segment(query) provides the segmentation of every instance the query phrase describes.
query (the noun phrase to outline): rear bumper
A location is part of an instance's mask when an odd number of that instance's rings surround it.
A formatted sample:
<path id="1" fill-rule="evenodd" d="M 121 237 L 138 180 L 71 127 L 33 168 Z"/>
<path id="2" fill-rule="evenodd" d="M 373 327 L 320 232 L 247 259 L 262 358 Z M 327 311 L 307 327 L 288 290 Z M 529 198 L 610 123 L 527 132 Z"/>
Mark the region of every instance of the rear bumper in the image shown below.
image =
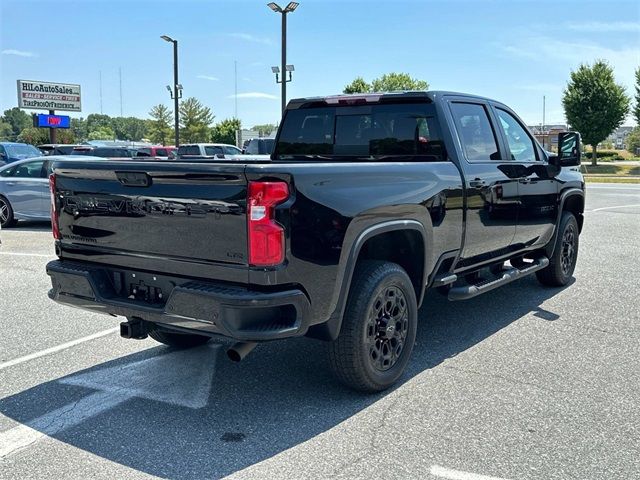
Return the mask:
<path id="1" fill-rule="evenodd" d="M 262 341 L 304 335 L 309 327 L 309 301 L 300 289 L 264 292 L 251 290 L 237 285 L 211 283 L 117 268 L 108 268 L 101 265 L 56 260 L 49 263 L 46 269 L 53 283 L 48 297 L 59 303 L 91 311 L 113 315 L 138 318 L 169 328 L 215 336 L 219 335 L 243 341 Z M 152 293 L 143 299 L 130 294 L 136 288 L 136 294 L 143 290 Z M 154 296 L 154 300 L 150 301 L 148 296 Z"/>

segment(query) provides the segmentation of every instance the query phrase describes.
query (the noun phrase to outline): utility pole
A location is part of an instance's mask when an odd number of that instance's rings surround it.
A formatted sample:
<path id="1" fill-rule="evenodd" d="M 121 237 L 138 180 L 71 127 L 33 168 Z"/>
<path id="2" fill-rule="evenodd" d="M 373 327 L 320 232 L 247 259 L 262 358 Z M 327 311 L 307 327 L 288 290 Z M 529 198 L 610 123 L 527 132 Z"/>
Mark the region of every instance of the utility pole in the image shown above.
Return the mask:
<path id="1" fill-rule="evenodd" d="M 235 96 L 234 94 L 235 102 L 235 118 L 238 119 L 238 99 L 237 78 L 237 61 L 234 61 L 234 71 L 235 91 Z"/>
<path id="2" fill-rule="evenodd" d="M 122 75 L 121 68 L 119 68 L 119 83 L 120 103 L 120 115 L 122 118 L 123 114 L 123 107 L 122 88 Z"/>
<path id="3" fill-rule="evenodd" d="M 103 102 L 102 83 L 102 78 L 101 69 L 99 72 L 99 87 L 100 107 L 100 114 L 103 114 Z"/>
<path id="4" fill-rule="evenodd" d="M 171 96 L 174 101 L 174 117 L 175 139 L 175 144 L 176 148 L 179 147 L 179 100 L 182 95 L 182 87 L 179 83 L 178 74 L 178 41 L 166 35 L 162 35 L 161 38 L 168 42 L 173 43 L 173 50 L 174 82 L 173 89 L 167 87 L 171 94 Z"/>
<path id="5" fill-rule="evenodd" d="M 545 129 L 545 125 L 546 105 L 546 96 L 543 95 L 543 106 L 542 125 L 542 130 L 543 148 L 545 148 L 545 136 L 546 138 Z"/>

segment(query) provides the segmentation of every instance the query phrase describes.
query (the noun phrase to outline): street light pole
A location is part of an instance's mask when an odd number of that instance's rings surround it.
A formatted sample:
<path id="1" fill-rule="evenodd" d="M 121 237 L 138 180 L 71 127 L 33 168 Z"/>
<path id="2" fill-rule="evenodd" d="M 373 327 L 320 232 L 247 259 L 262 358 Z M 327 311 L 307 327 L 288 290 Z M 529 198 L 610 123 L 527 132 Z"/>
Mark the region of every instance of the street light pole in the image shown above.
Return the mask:
<path id="1" fill-rule="evenodd" d="M 286 66 L 286 35 L 287 25 L 286 21 L 287 17 L 287 12 L 283 10 L 282 15 L 282 22 L 281 45 L 281 71 L 283 76 L 283 80 L 281 83 L 281 108 L 283 115 L 285 110 L 287 101 L 286 100 L 286 86 L 287 84 L 285 76 Z"/>
<path id="2" fill-rule="evenodd" d="M 287 13 L 293 12 L 300 4 L 296 2 L 289 2 L 287 6 L 283 9 L 274 2 L 271 2 L 266 5 L 275 12 L 281 14 L 282 18 L 281 45 L 281 64 L 280 71 L 282 75 L 282 82 L 278 81 L 278 74 L 275 67 L 271 68 L 276 74 L 276 82 L 281 84 L 281 106 L 283 114 L 287 105 L 286 94 L 286 83 L 291 80 L 291 72 L 294 67 L 287 68 L 286 59 L 286 44 L 287 40 L 286 36 L 287 32 Z M 287 80 L 286 75 L 287 70 L 289 73 L 289 80 Z"/>
<path id="3" fill-rule="evenodd" d="M 174 39 L 173 44 L 174 68 L 174 117 L 175 139 L 175 147 L 178 148 L 179 146 L 179 102 L 178 87 L 179 83 L 178 76 L 178 41 Z"/>
<path id="4" fill-rule="evenodd" d="M 181 86 L 178 79 L 178 41 L 166 35 L 162 35 L 161 38 L 168 42 L 173 43 L 173 54 L 174 78 L 173 89 L 169 89 L 173 100 L 174 100 L 174 118 L 175 140 L 175 144 L 176 148 L 179 147 L 179 98 L 181 98 Z"/>

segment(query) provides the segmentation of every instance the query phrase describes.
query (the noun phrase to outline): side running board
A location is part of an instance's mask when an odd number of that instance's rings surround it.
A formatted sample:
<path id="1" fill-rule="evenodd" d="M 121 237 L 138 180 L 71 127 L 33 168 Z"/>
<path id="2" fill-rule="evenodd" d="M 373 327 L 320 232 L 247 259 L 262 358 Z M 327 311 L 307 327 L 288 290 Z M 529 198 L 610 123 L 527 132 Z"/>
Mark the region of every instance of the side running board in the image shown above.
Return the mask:
<path id="1" fill-rule="evenodd" d="M 542 269 L 549 265 L 549 259 L 546 257 L 542 257 L 529 264 L 526 264 L 520 269 L 512 267 L 506 268 L 502 271 L 499 277 L 492 279 L 480 281 L 477 284 L 454 287 L 449 290 L 448 297 L 450 301 L 466 300 L 487 292 L 504 285 Z"/>

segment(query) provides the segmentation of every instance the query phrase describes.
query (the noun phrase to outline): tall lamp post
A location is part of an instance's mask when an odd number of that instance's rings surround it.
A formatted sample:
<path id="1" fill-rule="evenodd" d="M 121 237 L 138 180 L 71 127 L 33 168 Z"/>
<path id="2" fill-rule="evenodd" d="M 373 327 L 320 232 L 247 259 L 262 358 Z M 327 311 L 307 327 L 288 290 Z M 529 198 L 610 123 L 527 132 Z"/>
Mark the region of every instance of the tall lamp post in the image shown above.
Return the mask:
<path id="1" fill-rule="evenodd" d="M 281 14 L 282 18 L 282 23 L 281 46 L 282 50 L 281 57 L 281 67 L 272 67 L 272 71 L 276 74 L 276 82 L 281 84 L 281 93 L 282 111 L 284 112 L 286 105 L 286 84 L 291 81 L 291 73 L 293 70 L 293 65 L 286 65 L 286 23 L 287 13 L 293 12 L 299 6 L 299 2 L 288 2 L 286 8 L 282 8 L 272 1 L 266 5 L 275 12 Z M 278 72 L 282 72 L 282 78 L 278 79 Z M 286 72 L 289 71 L 289 79 L 286 78 Z"/>
<path id="2" fill-rule="evenodd" d="M 173 43 L 174 71 L 174 80 L 173 88 L 167 86 L 171 96 L 174 101 L 175 144 L 176 148 L 179 147 L 179 100 L 182 96 L 182 85 L 178 83 L 178 41 L 166 35 L 159 37 L 168 42 Z"/>

